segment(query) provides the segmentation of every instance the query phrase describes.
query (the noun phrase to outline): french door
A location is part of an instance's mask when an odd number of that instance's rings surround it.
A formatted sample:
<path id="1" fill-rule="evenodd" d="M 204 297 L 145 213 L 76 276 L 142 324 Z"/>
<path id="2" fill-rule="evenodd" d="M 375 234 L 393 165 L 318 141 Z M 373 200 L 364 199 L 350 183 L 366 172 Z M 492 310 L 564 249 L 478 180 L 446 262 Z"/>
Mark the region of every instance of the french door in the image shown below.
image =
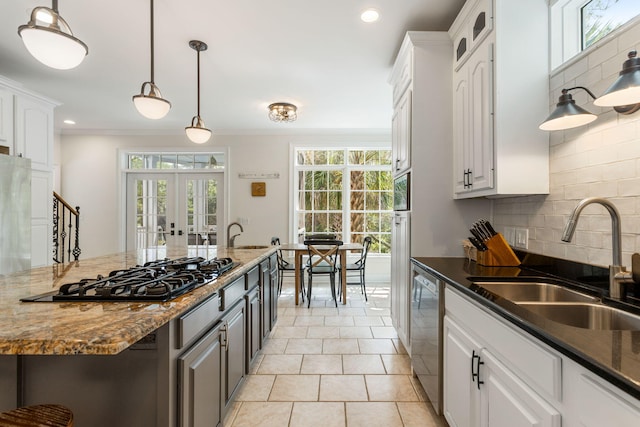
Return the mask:
<path id="1" fill-rule="evenodd" d="M 193 256 L 215 257 L 219 233 L 222 229 L 224 206 L 223 172 L 208 172 L 199 173 L 191 172 L 185 173 L 127 173 L 127 185 L 126 246 L 127 250 L 135 250 L 154 258 L 166 257 L 173 250 Z"/>

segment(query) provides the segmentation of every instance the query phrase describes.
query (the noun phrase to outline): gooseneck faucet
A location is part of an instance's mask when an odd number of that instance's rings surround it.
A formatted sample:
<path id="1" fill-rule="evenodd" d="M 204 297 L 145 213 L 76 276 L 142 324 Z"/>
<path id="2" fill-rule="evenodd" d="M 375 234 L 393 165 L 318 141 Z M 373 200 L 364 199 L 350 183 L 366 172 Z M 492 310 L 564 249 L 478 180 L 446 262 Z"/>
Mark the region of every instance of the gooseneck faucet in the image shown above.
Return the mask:
<path id="1" fill-rule="evenodd" d="M 240 235 L 240 233 L 233 235 L 233 237 L 230 233 L 230 230 L 232 226 L 237 225 L 240 229 L 241 232 L 244 232 L 243 228 L 241 224 L 237 222 L 233 222 L 228 225 L 227 230 L 227 247 L 229 248 L 233 248 L 234 246 L 234 242 L 236 237 Z"/>
<path id="2" fill-rule="evenodd" d="M 622 283 L 631 283 L 633 282 L 631 273 L 626 271 L 626 267 L 622 266 L 621 235 L 620 215 L 616 207 L 607 199 L 595 197 L 582 199 L 575 208 L 568 222 L 565 227 L 561 240 L 565 242 L 570 242 L 575 231 L 580 214 L 585 207 L 591 204 L 599 204 L 606 208 L 611 217 L 612 225 L 612 264 L 609 268 L 609 289 L 610 297 L 619 299 L 624 297 Z"/>

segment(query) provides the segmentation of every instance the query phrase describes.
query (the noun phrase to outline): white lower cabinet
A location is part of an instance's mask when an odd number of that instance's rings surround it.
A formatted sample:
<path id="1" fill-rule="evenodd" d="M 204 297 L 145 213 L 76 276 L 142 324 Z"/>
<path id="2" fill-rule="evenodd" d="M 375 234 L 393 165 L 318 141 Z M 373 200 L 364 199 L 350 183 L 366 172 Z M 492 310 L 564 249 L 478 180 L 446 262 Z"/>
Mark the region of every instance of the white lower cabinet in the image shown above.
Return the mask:
<path id="1" fill-rule="evenodd" d="M 542 396 L 547 391 L 534 389 L 535 384 L 523 381 L 520 372 L 527 367 L 514 363 L 494 346 L 511 339 L 505 334 L 504 325 L 494 319 L 495 325 L 486 324 L 490 317 L 457 294 L 448 289 L 445 296 L 446 312 L 444 323 L 444 398 L 443 402 L 444 414 L 451 427 L 561 427 L 561 414 Z M 504 354 L 514 354 L 513 349 L 506 348 Z M 512 340 L 511 346 L 517 346 L 520 339 Z M 497 334 L 504 336 L 492 339 L 491 334 Z M 532 366 L 530 370 L 535 371 L 538 367 Z M 486 329 L 489 334 L 483 334 Z"/>
<path id="2" fill-rule="evenodd" d="M 406 212 L 396 212 L 393 219 L 392 238 L 392 243 L 393 251 L 391 257 L 391 315 L 392 323 L 396 330 L 400 340 L 408 351 L 410 348 L 410 300 L 411 302 L 409 273 L 410 271 L 410 213 Z"/>

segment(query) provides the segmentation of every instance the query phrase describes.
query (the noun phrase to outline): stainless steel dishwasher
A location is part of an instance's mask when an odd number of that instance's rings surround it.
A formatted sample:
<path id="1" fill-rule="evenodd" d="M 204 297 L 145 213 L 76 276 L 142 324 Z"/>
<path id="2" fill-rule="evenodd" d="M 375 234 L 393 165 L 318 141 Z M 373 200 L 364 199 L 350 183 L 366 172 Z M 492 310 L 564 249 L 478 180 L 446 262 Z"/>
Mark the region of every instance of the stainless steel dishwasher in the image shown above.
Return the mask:
<path id="1" fill-rule="evenodd" d="M 442 369 L 443 365 L 442 358 L 442 321 L 444 313 L 444 301 L 443 282 L 414 264 L 412 270 L 412 278 L 411 331 L 411 362 L 413 373 L 419 380 L 427 394 L 437 414 L 442 414 L 442 396 L 443 388 Z"/>

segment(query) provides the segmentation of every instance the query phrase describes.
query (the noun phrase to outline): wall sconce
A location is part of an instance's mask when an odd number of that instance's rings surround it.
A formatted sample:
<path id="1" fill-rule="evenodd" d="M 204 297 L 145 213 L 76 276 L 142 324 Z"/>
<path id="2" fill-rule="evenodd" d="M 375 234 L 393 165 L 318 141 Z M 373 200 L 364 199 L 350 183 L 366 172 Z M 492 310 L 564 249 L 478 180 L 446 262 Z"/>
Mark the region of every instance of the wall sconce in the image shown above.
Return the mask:
<path id="1" fill-rule="evenodd" d="M 629 53 L 617 80 L 608 88 L 602 96 L 598 98 L 587 88 L 579 86 L 563 90 L 556 108 L 539 127 L 541 130 L 550 131 L 569 129 L 593 122 L 597 116 L 576 105 L 572 97 L 568 92 L 575 89 L 584 89 L 594 100 L 595 106 L 611 107 L 620 114 L 632 114 L 640 109 L 640 59 L 635 57 L 638 53 L 634 50 Z"/>
<path id="2" fill-rule="evenodd" d="M 597 119 L 596 115 L 576 105 L 572 97 L 568 92 L 577 89 L 584 89 L 593 99 L 597 99 L 590 90 L 584 87 L 577 86 L 572 88 L 562 89 L 562 94 L 559 98 L 556 108 L 539 127 L 541 130 L 550 131 L 568 129 L 584 125 L 592 122 Z"/>
<path id="3" fill-rule="evenodd" d="M 75 68 L 82 62 L 88 53 L 87 45 L 74 36 L 69 26 L 59 13 L 57 0 L 52 0 L 52 8 L 42 7 L 34 8 L 28 23 L 19 27 L 18 32 L 26 48 L 36 60 L 52 68 L 64 70 Z"/>
<path id="4" fill-rule="evenodd" d="M 150 34 L 151 68 L 151 72 L 150 81 L 144 82 L 141 88 L 141 93 L 132 97 L 135 106 L 139 113 L 145 117 L 151 119 L 158 119 L 162 118 L 168 113 L 171 108 L 171 103 L 167 100 L 162 98 L 162 95 L 159 89 L 155 84 L 154 77 L 154 0 L 150 0 Z M 145 87 L 149 86 L 149 93 L 145 95 Z"/>
<path id="5" fill-rule="evenodd" d="M 294 122 L 297 118 L 297 108 L 295 105 L 288 103 L 281 102 L 277 103 L 273 103 L 268 106 L 269 113 L 269 117 L 272 121 L 279 122 Z"/>
<path id="6" fill-rule="evenodd" d="M 191 40 L 188 45 L 197 52 L 197 115 L 192 118 L 191 126 L 185 128 L 186 134 L 187 136 L 192 142 L 200 144 L 207 142 L 211 136 L 211 130 L 206 128 L 204 122 L 201 118 L 200 113 L 200 52 L 208 49 L 207 43 L 197 40 Z"/>

